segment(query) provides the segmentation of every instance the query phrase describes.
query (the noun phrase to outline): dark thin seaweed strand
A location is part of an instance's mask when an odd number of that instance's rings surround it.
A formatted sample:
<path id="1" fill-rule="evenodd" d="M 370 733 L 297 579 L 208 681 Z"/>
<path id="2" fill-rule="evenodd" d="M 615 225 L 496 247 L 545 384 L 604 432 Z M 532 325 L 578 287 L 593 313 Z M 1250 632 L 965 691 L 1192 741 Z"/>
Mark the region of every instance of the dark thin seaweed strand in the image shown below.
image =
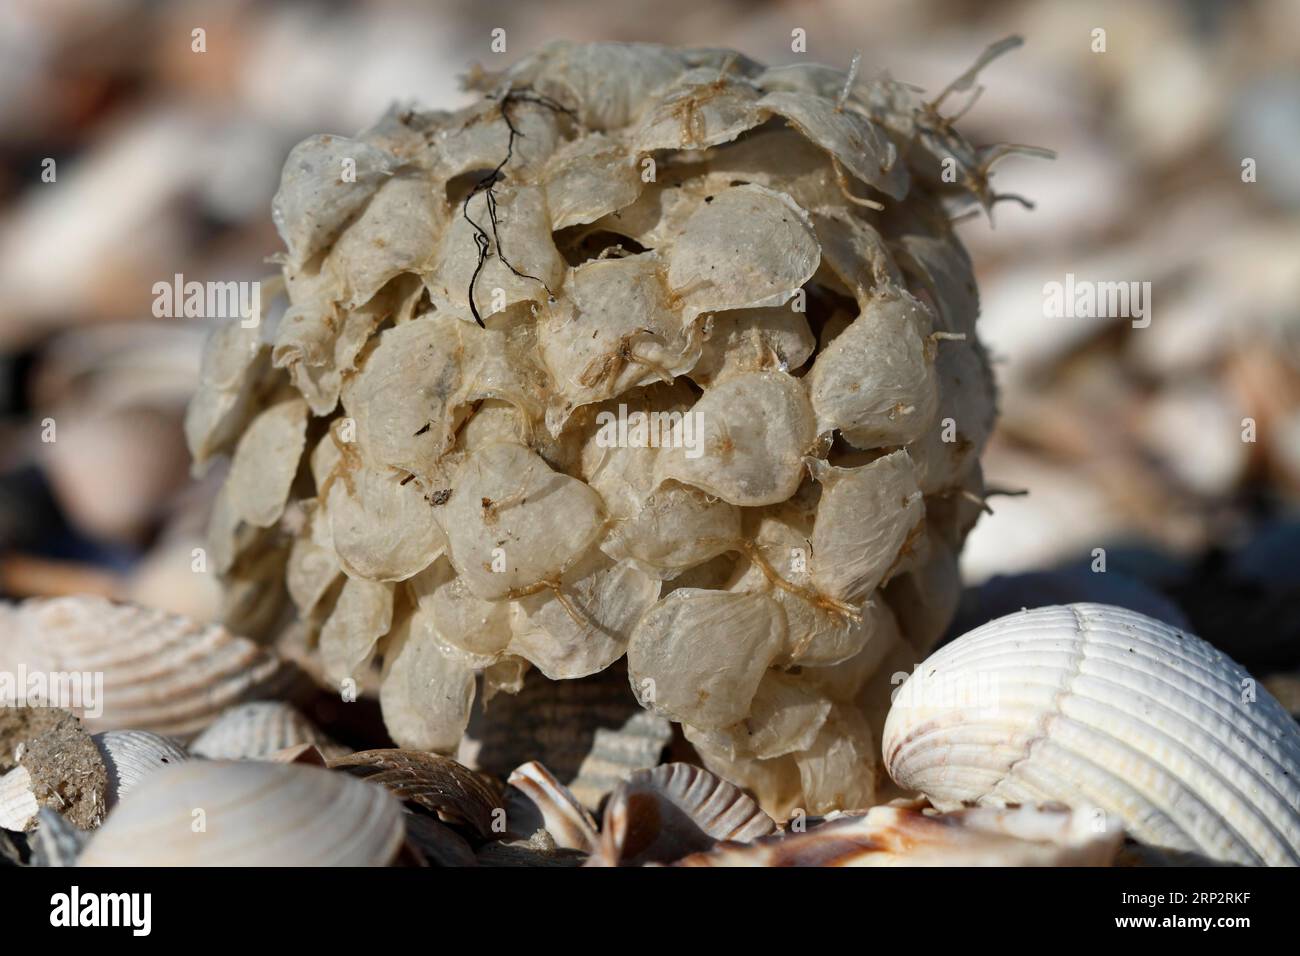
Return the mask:
<path id="1" fill-rule="evenodd" d="M 500 101 L 500 111 L 509 131 L 506 155 L 494 169 L 478 181 L 464 200 L 462 212 L 464 218 L 475 231 L 474 239 L 478 252 L 478 260 L 470 281 L 468 297 L 472 315 L 481 328 L 486 326 L 477 308 L 474 295 L 477 281 L 494 247 L 498 259 L 516 276 L 538 282 L 552 298 L 554 294 L 541 278 L 520 271 L 505 256 L 501 248 L 495 184 L 503 179 L 503 170 L 512 158 L 516 138 L 524 135 L 514 126 L 508 107 L 517 102 L 532 103 L 567 115 L 576 120 L 576 113 L 553 99 L 525 88 L 507 90 Z M 491 228 L 491 234 L 469 215 L 469 205 L 472 198 L 481 192 L 485 193 Z"/>

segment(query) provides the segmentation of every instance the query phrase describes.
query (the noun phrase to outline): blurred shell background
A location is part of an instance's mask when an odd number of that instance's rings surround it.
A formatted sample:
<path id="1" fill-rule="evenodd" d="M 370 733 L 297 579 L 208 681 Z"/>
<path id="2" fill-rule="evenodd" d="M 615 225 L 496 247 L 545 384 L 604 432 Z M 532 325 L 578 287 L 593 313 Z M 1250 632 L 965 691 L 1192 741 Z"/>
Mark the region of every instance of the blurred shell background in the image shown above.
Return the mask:
<path id="1" fill-rule="evenodd" d="M 979 77 L 986 90 L 962 123 L 971 140 L 1027 142 L 1057 150 L 1056 162 L 1009 157 L 1001 180 L 1038 204 L 1032 213 L 1010 201 L 960 227 L 981 283 L 981 333 L 995 357 L 1003 411 L 983 469 L 995 495 L 962 555 L 967 592 L 953 634 L 1018 607 L 1076 600 L 1109 601 L 1189 625 L 1254 671 L 1294 689 L 1300 660 L 1300 160 L 1300 3 L 1294 0 L 1122 2 L 906 0 L 620 4 L 432 2 L 12 0 L 0 6 L 0 598 L 94 592 L 213 620 L 223 612 L 213 576 L 195 568 L 219 473 L 191 479 L 181 426 L 209 323 L 153 316 L 155 282 L 257 280 L 272 271 L 264 258 L 279 250 L 269 206 L 287 150 L 310 132 L 356 133 L 395 100 L 448 109 L 470 101 L 457 80 L 474 62 L 499 70 L 550 39 L 616 39 L 733 47 L 774 65 L 812 59 L 843 67 L 861 49 L 865 72 L 887 62 L 896 78 L 938 91 L 997 37 L 1020 32 L 1028 43 Z M 1151 322 L 1045 316 L 1044 284 L 1078 279 L 1151 283 Z M 807 53 L 791 52 L 793 30 L 806 31 Z M 506 52 L 490 49 L 495 28 L 505 29 Z M 206 52 L 194 52 L 194 30 L 202 29 Z"/>

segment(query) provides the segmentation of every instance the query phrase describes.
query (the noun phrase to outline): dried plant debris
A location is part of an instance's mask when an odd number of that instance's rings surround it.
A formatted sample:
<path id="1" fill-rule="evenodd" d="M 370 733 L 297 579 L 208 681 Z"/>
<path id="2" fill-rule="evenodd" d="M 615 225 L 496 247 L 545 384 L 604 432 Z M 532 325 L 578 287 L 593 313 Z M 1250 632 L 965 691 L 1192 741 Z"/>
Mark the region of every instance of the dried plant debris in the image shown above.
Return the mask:
<path id="1" fill-rule="evenodd" d="M 226 453 L 235 459 L 214 517 L 212 550 L 241 624 L 262 637 L 277 619 L 251 596 L 287 592 L 297 613 L 291 644 L 327 684 L 378 691 L 390 735 L 403 747 L 457 754 L 501 774 L 539 758 L 564 782 L 642 706 L 682 725 L 707 765 L 736 777 L 769 809 L 865 807 L 873 794 L 878 709 L 872 668 L 925 653 L 953 610 L 946 600 L 918 612 L 950 570 L 970 524 L 946 500 L 980 491 L 978 459 L 994 418 L 994 386 L 975 328 L 978 306 L 968 259 L 948 220 L 967 207 L 992 206 L 989 168 L 1008 148 L 969 145 L 941 108 L 1012 42 L 998 46 L 930 101 L 904 84 L 808 65 L 768 69 L 732 51 L 555 42 L 500 74 L 477 70 L 468 82 L 483 98 L 459 112 L 393 111 L 356 139 L 313 135 L 290 153 L 273 206 L 289 308 L 271 345 L 231 328 L 214 338 L 186 429 L 198 465 Z M 608 674 L 626 654 L 631 677 L 618 705 L 585 710 L 539 688 Z M 590 807 L 658 746 L 632 733 L 626 752 L 574 785 Z M 552 703 L 512 706 L 514 693 Z M 871 633 L 902 629 L 895 645 Z"/>
<path id="2" fill-rule="evenodd" d="M 34 828 L 41 808 L 52 808 L 80 829 L 94 829 L 103 821 L 108 805 L 109 774 L 99 748 L 74 715 L 65 710 L 33 707 L 0 708 L 0 733 L 6 744 L 5 763 L 9 768 L 0 779 L 0 828 L 24 832 Z"/>

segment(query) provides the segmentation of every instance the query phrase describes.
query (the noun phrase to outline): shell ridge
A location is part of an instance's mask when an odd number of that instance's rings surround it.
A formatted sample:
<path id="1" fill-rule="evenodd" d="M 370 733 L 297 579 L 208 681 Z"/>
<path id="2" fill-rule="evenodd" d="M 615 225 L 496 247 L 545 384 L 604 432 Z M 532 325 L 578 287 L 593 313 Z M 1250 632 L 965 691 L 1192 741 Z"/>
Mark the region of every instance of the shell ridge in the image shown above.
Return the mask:
<path id="1" fill-rule="evenodd" d="M 1215 721 L 1208 727 L 1194 714 L 1151 695 L 1147 705 L 1175 719 L 1181 728 L 1193 732 L 1186 737 L 1155 731 L 1174 745 L 1182 749 L 1197 763 L 1205 763 L 1202 753 L 1187 744 L 1187 740 L 1199 734 L 1199 743 L 1214 749 L 1217 755 L 1225 759 L 1260 785 L 1272 791 L 1283 805 L 1290 803 L 1276 781 L 1278 776 L 1289 776 L 1297 772 L 1296 760 L 1284 745 L 1279 754 L 1270 753 L 1255 741 L 1244 751 L 1231 747 L 1233 732 L 1230 717 L 1249 715 L 1233 707 L 1227 713 L 1217 710 L 1212 711 Z M 1097 697 L 1075 695 L 1079 698 L 1135 720 L 1134 714 Z M 1086 675 L 1090 681 L 1130 692 L 1139 689 L 1100 675 Z M 1177 698 L 1190 699 L 1190 695 L 1176 686 L 1150 675 L 1166 687 L 1177 692 Z M 1101 728 L 1075 717 L 1078 722 L 1097 729 Z M 1268 738 L 1273 743 L 1286 743 Z M 1219 695 L 1220 700 L 1231 700 Z M 1292 809 L 1298 809 L 1292 802 Z"/>
<path id="2" fill-rule="evenodd" d="M 1170 773 L 1162 773 L 1161 778 L 1176 785 L 1172 794 L 1164 798 L 1160 793 L 1114 773 L 1082 751 L 1061 740 L 1053 740 L 1052 745 L 1089 766 L 1089 777 L 1076 783 L 1084 794 L 1101 790 L 1095 784 L 1103 778 L 1111 779 L 1113 788 L 1136 795 L 1144 805 L 1144 816 L 1149 820 L 1154 817 L 1167 821 L 1172 828 L 1186 839 L 1189 849 L 1210 855 L 1215 851 L 1196 836 L 1197 829 L 1187 825 L 1197 818 L 1217 819 L 1230 840 L 1230 845 L 1247 850 L 1258 864 L 1264 862 L 1252 841 L 1247 840 L 1238 828 L 1222 816 L 1209 798 L 1197 794 Z M 1105 731 L 1069 717 L 1063 717 L 1066 721 L 1108 738 L 1115 746 L 1138 756 L 1145 756 L 1144 751 Z M 1242 796 L 1227 781 L 1222 781 L 1236 796 Z M 1043 767 L 1044 772 L 1055 775 L 1055 767 Z M 1287 842 L 1281 834 L 1277 834 L 1282 844 Z"/>
<path id="3" fill-rule="evenodd" d="M 1014 777 L 1019 767 L 1031 759 L 1037 746 L 1046 739 L 1051 725 L 1061 713 L 1062 700 L 1072 692 L 1073 683 L 1080 674 L 1085 659 L 1089 633 L 1081 616 L 1071 606 L 1080 634 L 1079 646 L 1072 656 L 1071 663 L 1059 689 L 1039 720 L 1039 725 L 1034 735 L 1025 743 L 1023 755 L 1009 765 L 1002 777 L 988 792 L 990 797 L 995 796 L 1008 780 Z"/>

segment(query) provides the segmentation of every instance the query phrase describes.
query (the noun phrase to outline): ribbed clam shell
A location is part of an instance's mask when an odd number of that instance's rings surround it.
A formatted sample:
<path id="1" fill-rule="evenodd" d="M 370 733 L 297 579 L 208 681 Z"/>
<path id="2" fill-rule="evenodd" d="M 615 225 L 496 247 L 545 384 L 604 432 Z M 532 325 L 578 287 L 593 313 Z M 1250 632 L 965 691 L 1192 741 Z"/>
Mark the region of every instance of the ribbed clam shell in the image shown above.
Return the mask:
<path id="1" fill-rule="evenodd" d="M 1077 809 L 1093 808 L 1118 817 L 1134 838 L 1145 843 L 1238 863 L 1295 864 L 1300 861 L 1300 731 L 1279 704 L 1236 663 L 1199 638 L 1137 613 L 1105 605 L 1077 604 L 1034 609 L 998 619 L 954 641 L 926 660 L 900 689 L 885 726 L 881 745 L 889 773 L 902 787 L 926 794 L 942 810 L 968 802 L 992 805 L 1061 801 Z"/>
<path id="2" fill-rule="evenodd" d="M 0 670 L 102 675 L 102 697 L 97 706 L 74 708 L 92 733 L 120 729 L 147 730 L 185 740 L 202 730 L 230 705 L 246 699 L 284 696 L 298 677 L 296 670 L 250 641 L 215 625 L 201 624 L 173 614 L 88 596 L 28 600 L 0 618 Z"/>
<path id="3" fill-rule="evenodd" d="M 270 759 L 279 751 L 302 744 L 313 744 L 328 756 L 341 756 L 347 750 L 334 742 L 293 707 L 284 703 L 272 701 L 258 701 L 232 707 L 223 713 L 190 744 L 190 753 L 210 759 L 231 760 L 248 759 L 259 760 Z"/>
<path id="4" fill-rule="evenodd" d="M 110 809 L 149 775 L 167 766 L 178 764 L 191 759 L 189 753 L 174 740 L 151 732 L 130 730 L 126 731 L 112 731 L 92 736 L 99 749 L 108 773 L 107 805 Z"/>
<path id="5" fill-rule="evenodd" d="M 193 761 L 152 774 L 120 804 L 90 840 L 77 863 L 84 866 L 383 866 L 393 861 L 404 839 L 401 805 L 383 789 L 348 775 L 308 766 L 259 762 Z"/>
<path id="6" fill-rule="evenodd" d="M 634 774 L 611 795 L 604 814 L 599 862 L 608 865 L 638 865 L 651 862 L 670 862 L 690 853 L 711 848 L 718 841 L 747 842 L 776 831 L 775 824 L 743 790 L 700 767 L 683 763 L 671 763 Z"/>
<path id="7" fill-rule="evenodd" d="M 942 815 L 916 806 L 888 806 L 875 807 L 865 814 L 842 817 L 800 833 L 792 833 L 764 838 L 748 846 L 726 844 L 679 861 L 677 865 L 722 867 L 863 866 L 1108 866 L 1115 858 L 1123 833 L 1118 826 L 1101 825 L 1090 815 L 1062 807 L 970 808 Z"/>

